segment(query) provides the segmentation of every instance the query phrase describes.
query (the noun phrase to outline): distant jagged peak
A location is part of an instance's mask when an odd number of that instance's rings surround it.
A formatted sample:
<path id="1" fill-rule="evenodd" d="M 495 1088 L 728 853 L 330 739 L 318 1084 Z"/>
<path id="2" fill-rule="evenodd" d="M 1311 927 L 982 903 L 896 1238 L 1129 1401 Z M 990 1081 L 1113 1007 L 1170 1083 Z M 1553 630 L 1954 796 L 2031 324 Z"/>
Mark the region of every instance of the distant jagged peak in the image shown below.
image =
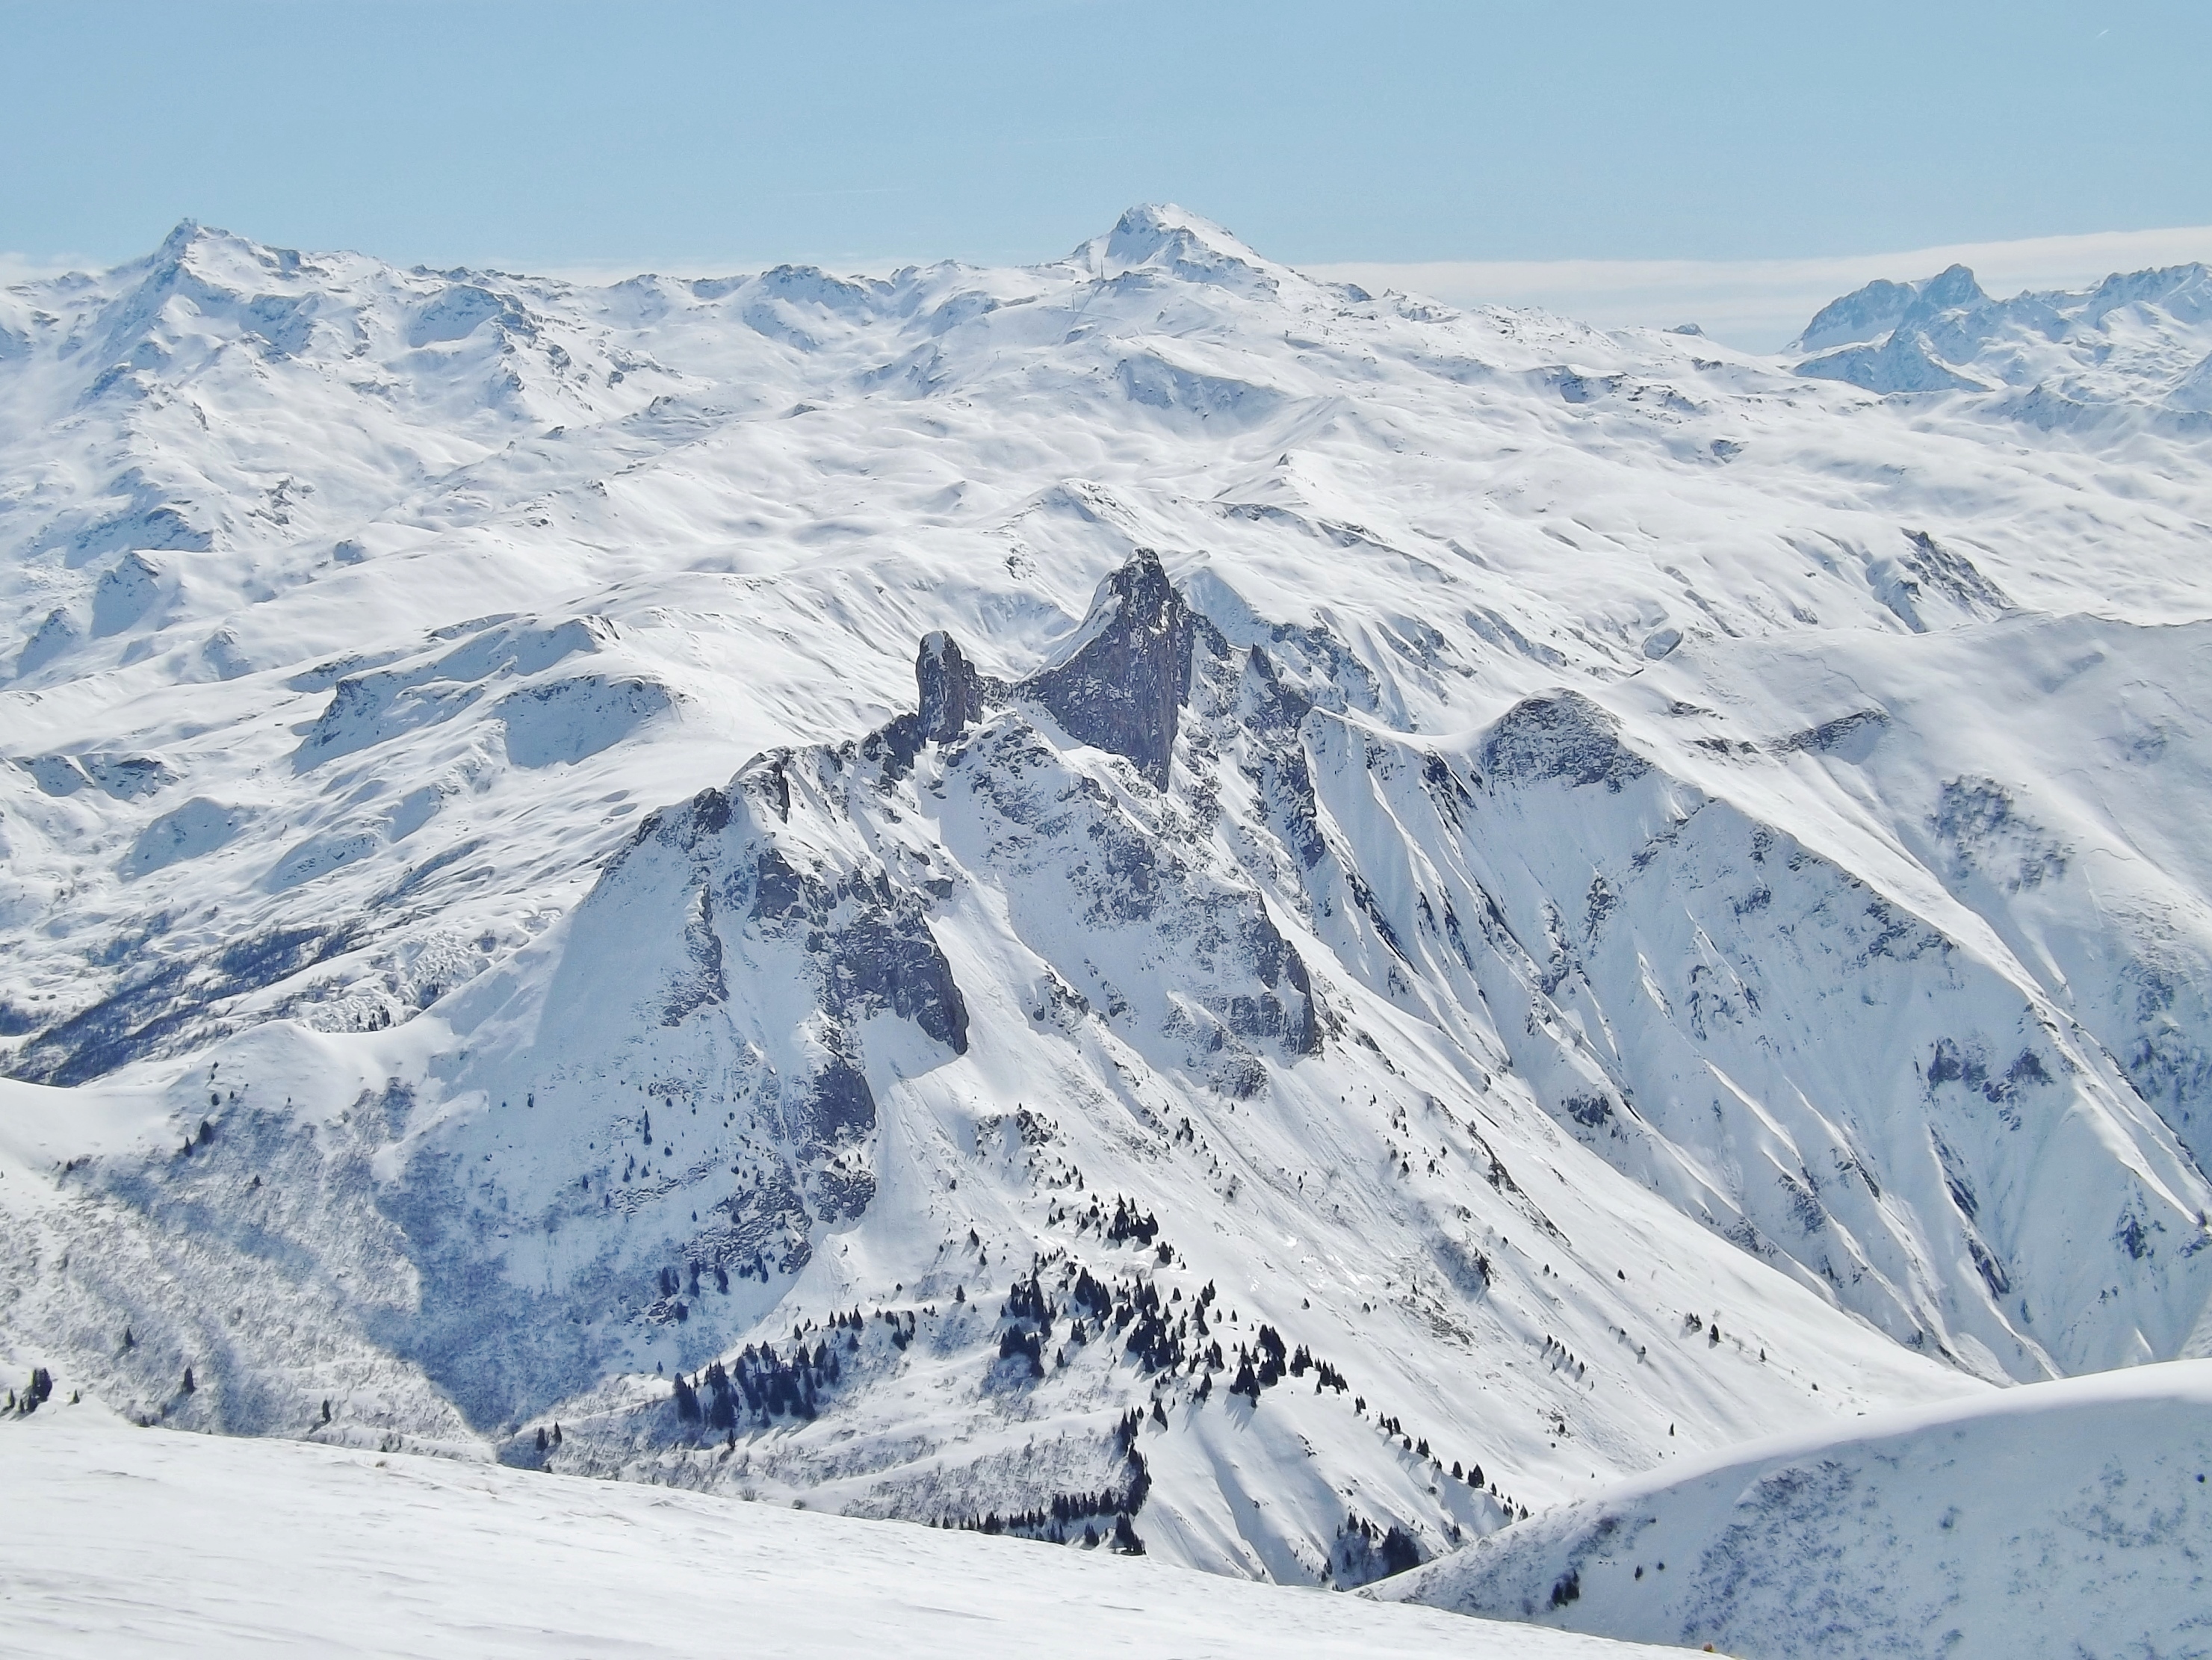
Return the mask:
<path id="1" fill-rule="evenodd" d="M 1933 277 L 1905 283 L 1879 278 L 1829 303 L 1814 316 L 1796 344 L 1795 350 L 1819 352 L 1836 346 L 1876 342 L 1906 321 L 1949 311 L 1985 306 L 1992 302 L 1967 266 L 1954 263 Z"/>
<path id="2" fill-rule="evenodd" d="M 1970 267 L 1955 262 L 1936 275 L 1911 285 L 1923 307 L 1935 309 L 1948 309 L 1988 303 L 1990 298 L 1982 289 Z"/>
<path id="3" fill-rule="evenodd" d="M 1878 279 L 1832 301 L 1817 313 L 1793 347 L 1799 351 L 1822 352 L 1838 346 L 1875 344 L 1904 328 L 1924 328 L 1947 313 L 1978 314 L 1992 325 L 2021 321 L 2045 331 L 2100 328 L 2109 313 L 2135 306 L 2153 307 L 2185 327 L 2212 319 L 2212 271 L 2198 262 L 2109 274 L 2093 285 L 2078 289 L 2029 290 L 2000 301 L 1986 293 L 1966 266 L 1954 264 L 1934 277 L 1905 283 Z"/>
<path id="4" fill-rule="evenodd" d="M 1901 326 L 1891 330 L 1880 344 L 1846 346 L 1800 362 L 1796 372 L 1808 378 L 1845 381 L 1880 393 L 1992 391 L 1992 385 L 1940 358 L 1926 335 L 1916 329 Z"/>
<path id="5" fill-rule="evenodd" d="M 1095 277 L 1110 279 L 1141 271 L 1156 271 L 1185 281 L 1246 286 L 1278 281 L 1285 270 L 1266 259 L 1220 225 L 1173 204 L 1143 204 L 1125 210 L 1110 231 L 1079 246 L 1070 257 Z"/>
<path id="6" fill-rule="evenodd" d="M 2192 263 L 2107 275 L 2087 296 L 2075 321 L 2099 325 L 2109 312 L 2136 305 L 2154 305 L 2184 325 L 2212 320 L 2212 270 L 2201 263 Z M 2066 295 L 2052 295 L 2054 299 L 2072 298 Z"/>
<path id="7" fill-rule="evenodd" d="M 152 331 L 161 331 L 172 301 L 182 299 L 202 317 L 227 316 L 283 353 L 296 352 L 305 345 L 321 292 L 330 286 L 331 267 L 291 249 L 270 247 L 186 217 L 177 224 L 150 254 L 114 268 L 95 281 L 90 295 L 100 307 L 96 331 L 97 349 L 87 361 L 121 359 Z"/>
<path id="8" fill-rule="evenodd" d="M 2188 375 L 2212 343 L 2212 273 L 2200 264 L 2112 274 L 2080 289 L 2026 291 L 2000 301 L 1989 295 L 1962 265 L 1916 283 L 1874 282 L 1823 307 L 1798 339 L 1799 374 L 1844 381 L 1881 394 L 2039 388 L 2044 421 L 2055 410 L 2112 404 L 2163 404 L 2185 414 L 2196 408 Z"/>
<path id="9" fill-rule="evenodd" d="M 206 233 L 204 228 L 196 219 L 187 216 L 180 219 L 162 240 L 153 257 L 157 260 L 179 258 L 191 246 Z"/>

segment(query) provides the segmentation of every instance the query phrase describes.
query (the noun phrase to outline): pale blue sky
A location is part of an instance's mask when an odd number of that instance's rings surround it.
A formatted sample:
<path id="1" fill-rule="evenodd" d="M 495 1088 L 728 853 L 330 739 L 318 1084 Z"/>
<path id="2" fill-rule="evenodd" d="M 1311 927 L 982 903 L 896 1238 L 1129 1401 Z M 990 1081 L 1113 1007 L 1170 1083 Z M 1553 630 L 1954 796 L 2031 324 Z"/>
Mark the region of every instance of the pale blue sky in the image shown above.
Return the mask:
<path id="1" fill-rule="evenodd" d="M 1293 262 L 1805 258 L 1943 244 L 2212 222 L 2212 3 L 2163 0 L 1672 4 L 1575 0 L 1501 4 L 939 0 L 939 3 L 574 4 L 556 0 L 0 3 L 0 251 L 107 263 L 143 252 L 184 215 L 287 246 L 355 247 L 407 263 L 732 270 L 779 258 L 853 265 L 947 256 L 999 263 L 1055 256 L 1139 199 L 1172 199 L 1221 221 L 1268 254 Z"/>

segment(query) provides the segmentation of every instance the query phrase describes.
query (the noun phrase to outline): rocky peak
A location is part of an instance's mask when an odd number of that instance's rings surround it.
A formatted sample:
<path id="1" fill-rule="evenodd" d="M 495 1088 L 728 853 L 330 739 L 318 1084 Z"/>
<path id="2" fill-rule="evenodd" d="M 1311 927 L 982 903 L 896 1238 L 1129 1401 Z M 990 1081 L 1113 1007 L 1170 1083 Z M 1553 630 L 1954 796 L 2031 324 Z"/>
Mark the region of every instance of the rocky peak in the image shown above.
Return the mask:
<path id="1" fill-rule="evenodd" d="M 968 727 L 981 718 L 983 691 L 981 676 L 949 635 L 940 629 L 926 635 L 921 642 L 915 666 L 921 735 L 925 741 L 941 744 L 957 740 Z"/>
<path id="2" fill-rule="evenodd" d="M 1098 590 L 1075 648 L 1061 662 L 1029 678 L 1017 690 L 1043 706 L 1073 739 L 1130 759 L 1156 787 L 1165 787 L 1182 707 L 1188 695 L 1195 628 L 1194 615 L 1168 577 L 1155 551 L 1139 548 L 1128 563 L 1109 574 Z"/>

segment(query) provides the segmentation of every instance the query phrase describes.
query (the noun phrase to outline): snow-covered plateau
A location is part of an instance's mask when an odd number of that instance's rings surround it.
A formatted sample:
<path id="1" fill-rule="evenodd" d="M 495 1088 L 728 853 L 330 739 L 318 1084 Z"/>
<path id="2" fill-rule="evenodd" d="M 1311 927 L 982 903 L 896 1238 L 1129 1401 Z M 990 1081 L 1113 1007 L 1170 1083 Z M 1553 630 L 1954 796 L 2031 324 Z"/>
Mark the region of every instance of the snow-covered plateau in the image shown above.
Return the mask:
<path id="1" fill-rule="evenodd" d="M 2212 1098 L 2212 459 L 2210 277 L 2198 266 L 1996 302 L 1958 272 L 1837 301 L 1783 356 L 1316 283 L 1180 210 L 1144 207 L 1054 265 L 575 284 L 273 249 L 186 223 L 143 261 L 0 292 L 0 1365 L 143 1422 L 501 1463 L 1112 1548 L 1232 1575 L 1345 1588 L 1438 1556 L 1522 1517 L 1765 1435 L 1836 1436 L 1873 1411 L 1963 1409 L 2010 1385 L 2212 1353 L 2212 1189 L 2199 1154 Z"/>

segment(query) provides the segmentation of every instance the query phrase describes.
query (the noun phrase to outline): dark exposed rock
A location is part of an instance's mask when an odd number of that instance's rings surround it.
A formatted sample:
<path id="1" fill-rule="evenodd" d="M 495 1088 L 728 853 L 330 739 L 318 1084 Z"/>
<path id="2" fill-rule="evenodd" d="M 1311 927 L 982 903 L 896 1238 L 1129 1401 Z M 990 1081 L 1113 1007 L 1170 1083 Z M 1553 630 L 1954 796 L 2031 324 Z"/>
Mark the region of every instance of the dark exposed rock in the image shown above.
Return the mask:
<path id="1" fill-rule="evenodd" d="M 821 978 L 823 1008 L 839 1020 L 885 1008 L 959 1054 L 967 1052 L 968 1017 L 964 1000 L 915 897 L 894 890 L 880 871 L 860 873 L 834 885 L 799 869 L 778 848 L 762 847 L 755 867 L 751 910 L 765 934 L 798 939 Z"/>
<path id="2" fill-rule="evenodd" d="M 727 998 L 721 942 L 714 927 L 713 891 L 703 881 L 692 889 L 684 923 L 684 949 L 691 967 L 670 986 L 660 1017 L 664 1026 L 675 1026 L 701 1007 L 724 1003 Z"/>
<path id="3" fill-rule="evenodd" d="M 949 635 L 939 629 L 923 636 L 916 660 L 921 735 L 926 741 L 942 744 L 957 740 L 968 726 L 982 718 L 982 678 Z"/>
<path id="4" fill-rule="evenodd" d="M 273 931 L 235 942 L 209 963 L 195 958 L 171 958 L 125 982 L 104 999 L 34 1037 L 15 1057 L 9 1073 L 30 1080 L 68 1088 L 105 1075 L 134 1061 L 171 1054 L 222 1035 L 228 1029 L 215 1008 L 222 1000 L 262 989 L 345 952 L 353 939 L 348 928 L 306 927 Z"/>
<path id="5" fill-rule="evenodd" d="M 1854 712 L 1788 735 L 1776 741 L 1773 746 L 1778 753 L 1808 751 L 1825 754 L 1841 751 L 1850 759 L 1860 759 L 1890 723 L 1890 716 L 1884 709 L 1870 708 Z"/>
<path id="6" fill-rule="evenodd" d="M 1925 589 L 1942 593 L 1974 615 L 1993 615 L 2012 608 L 2009 598 L 1966 557 L 1942 544 L 1924 531 L 1907 531 L 1904 533 L 1910 547 L 1900 561 Z"/>
<path id="7" fill-rule="evenodd" d="M 1589 700 L 1571 691 L 1524 700 L 1500 718 L 1484 743 L 1481 769 L 1493 780 L 1525 783 L 1562 778 L 1577 787 L 1602 783 L 1613 792 L 1650 770 L 1650 764 L 1621 744 L 1613 719 Z"/>
<path id="8" fill-rule="evenodd" d="M 1078 637 L 1083 642 L 1065 660 L 1024 681 L 1017 690 L 1042 704 L 1075 740 L 1129 758 L 1156 787 L 1165 787 L 1182 708 L 1190 690 L 1192 650 L 1196 634 L 1194 615 L 1174 587 L 1153 550 L 1140 549 L 1128 563 L 1107 576 Z"/>
<path id="9" fill-rule="evenodd" d="M 863 1073 L 848 1059 L 841 1055 L 833 1057 L 814 1079 L 808 1103 L 815 1145 L 826 1147 L 873 1132 L 877 1122 L 878 1104 Z M 852 1207 L 855 1216 L 865 1205 L 864 1197 Z"/>
<path id="10" fill-rule="evenodd" d="M 1271 735 L 1294 733 L 1313 705 L 1310 699 L 1283 681 L 1265 649 L 1255 645 L 1249 653 L 1240 689 L 1241 700 L 1248 720 L 1256 732 Z"/>

